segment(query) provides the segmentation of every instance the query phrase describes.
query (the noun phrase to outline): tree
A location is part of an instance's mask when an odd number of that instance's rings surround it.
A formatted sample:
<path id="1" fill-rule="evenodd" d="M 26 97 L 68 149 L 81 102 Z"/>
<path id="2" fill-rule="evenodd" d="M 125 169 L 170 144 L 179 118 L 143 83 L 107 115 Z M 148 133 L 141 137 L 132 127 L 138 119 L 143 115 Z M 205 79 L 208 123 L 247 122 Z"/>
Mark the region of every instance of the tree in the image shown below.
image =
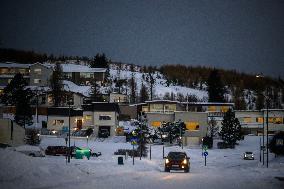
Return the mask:
<path id="1" fill-rule="evenodd" d="M 32 122 L 32 111 L 30 106 L 30 102 L 32 97 L 32 92 L 28 89 L 24 89 L 27 84 L 22 75 L 23 74 L 17 73 L 11 81 L 4 89 L 4 90 L 2 98 L 2 102 L 7 105 L 14 105 L 16 109 L 15 116 L 14 118 L 16 123 L 20 125 L 25 127 L 26 124 L 31 126 Z"/>
<path id="2" fill-rule="evenodd" d="M 131 103 L 135 103 L 136 101 L 136 88 L 137 88 L 135 80 L 134 74 L 132 71 L 131 77 L 129 82 L 130 88 L 130 94 L 131 98 L 130 96 L 130 101 Z"/>
<path id="3" fill-rule="evenodd" d="M 108 61 L 104 53 L 102 54 L 97 53 L 95 57 L 94 56 L 94 60 L 90 63 L 90 67 L 93 68 L 108 68 Z"/>
<path id="4" fill-rule="evenodd" d="M 165 124 L 163 124 L 160 128 L 159 126 L 158 130 L 161 135 L 165 135 L 164 140 L 169 141 L 172 145 L 173 141 L 177 141 L 177 139 L 183 135 L 186 129 L 186 124 L 185 126 L 184 122 L 177 122 L 171 123 L 173 122 L 169 122 Z"/>
<path id="5" fill-rule="evenodd" d="M 95 79 L 91 81 L 91 93 L 90 93 L 92 101 L 97 102 L 101 101 L 103 100 L 101 94 L 100 90 L 100 86 Z"/>
<path id="6" fill-rule="evenodd" d="M 208 95 L 209 99 L 207 100 L 210 102 L 222 102 L 226 101 L 224 99 L 225 89 L 221 79 L 221 77 L 218 71 L 219 70 L 214 69 L 210 74 L 208 78 L 207 83 L 208 89 L 207 87 Z"/>
<path id="7" fill-rule="evenodd" d="M 140 92 L 140 102 L 144 102 L 148 100 L 149 99 L 147 87 L 142 83 L 141 89 Z"/>
<path id="8" fill-rule="evenodd" d="M 147 157 L 147 148 L 146 144 L 147 138 L 149 135 L 149 129 L 146 122 L 145 121 L 141 121 L 143 122 L 140 122 L 136 130 L 134 131 L 137 133 L 138 139 L 138 147 L 137 149 L 139 153 L 142 157 Z"/>
<path id="9" fill-rule="evenodd" d="M 217 123 L 215 119 L 216 118 L 211 117 L 208 124 L 210 126 L 208 127 L 209 135 L 212 139 L 213 138 L 217 135 L 218 131 L 218 128 Z"/>
<path id="10" fill-rule="evenodd" d="M 59 106 L 61 103 L 63 99 L 62 99 L 64 95 L 63 96 L 63 91 L 62 74 L 62 67 L 60 63 L 56 63 L 55 66 L 50 82 L 51 84 L 51 89 L 52 89 L 51 93 L 53 98 L 54 106 Z"/>
<path id="11" fill-rule="evenodd" d="M 234 113 L 230 108 L 225 114 L 222 123 L 222 128 L 220 132 L 220 135 L 225 144 L 230 147 L 235 148 L 233 147 L 237 144 L 235 143 L 242 138 L 241 134 L 241 126 L 238 119 L 236 118 Z"/>
<path id="12" fill-rule="evenodd" d="M 154 73 L 155 75 L 155 70 L 150 66 L 148 70 L 147 78 L 146 78 L 149 83 L 150 87 L 150 100 L 153 100 L 153 92 L 155 84 L 156 78 L 155 80 Z"/>

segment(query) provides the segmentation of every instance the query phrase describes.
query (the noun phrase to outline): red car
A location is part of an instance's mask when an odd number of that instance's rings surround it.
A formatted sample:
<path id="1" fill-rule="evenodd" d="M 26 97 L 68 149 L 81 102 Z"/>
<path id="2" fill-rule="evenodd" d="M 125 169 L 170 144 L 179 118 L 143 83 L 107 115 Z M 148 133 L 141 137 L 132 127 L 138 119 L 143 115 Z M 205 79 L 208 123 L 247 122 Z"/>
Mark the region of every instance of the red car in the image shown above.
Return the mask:
<path id="1" fill-rule="evenodd" d="M 165 164 L 165 172 L 170 172 L 170 170 L 184 170 L 184 172 L 189 172 L 190 168 L 190 164 L 189 159 L 190 159 L 185 152 L 169 152 L 168 156 L 166 157 Z"/>

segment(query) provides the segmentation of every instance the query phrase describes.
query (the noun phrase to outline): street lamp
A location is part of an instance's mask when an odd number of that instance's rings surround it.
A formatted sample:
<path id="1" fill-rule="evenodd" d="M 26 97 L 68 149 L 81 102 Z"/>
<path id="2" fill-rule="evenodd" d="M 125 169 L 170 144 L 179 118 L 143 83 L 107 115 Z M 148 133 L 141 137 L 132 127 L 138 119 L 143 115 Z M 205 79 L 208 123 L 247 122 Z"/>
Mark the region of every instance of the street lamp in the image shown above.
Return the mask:
<path id="1" fill-rule="evenodd" d="M 63 85 L 67 86 L 69 91 L 68 91 L 69 93 L 67 102 L 68 104 L 68 108 L 69 112 L 68 110 L 69 114 L 68 112 L 69 117 L 68 132 L 68 163 L 70 163 L 71 148 L 70 139 L 71 132 L 70 129 L 71 131 L 70 120 L 70 114 L 71 110 L 70 103 L 70 89 L 69 85 L 65 84 Z"/>
<path id="2" fill-rule="evenodd" d="M 268 112 L 268 104 L 269 100 L 268 93 L 268 87 L 266 87 L 266 95 L 263 95 L 261 92 L 261 95 L 265 98 L 266 108 L 266 149 L 267 153 L 266 151 L 266 157 L 267 155 L 266 159 L 267 169 L 268 167 L 268 157 L 269 159 L 268 152 L 269 154 L 268 147 L 268 121 L 269 117 Z M 263 147 L 264 145 L 264 134 L 265 130 L 264 125 L 264 110 L 263 112 L 263 138 L 262 143 L 263 141 Z M 261 75 L 256 75 L 256 78 L 262 78 L 265 76 Z M 265 149 L 261 149 L 263 150 L 263 166 L 264 164 L 264 151 Z"/>

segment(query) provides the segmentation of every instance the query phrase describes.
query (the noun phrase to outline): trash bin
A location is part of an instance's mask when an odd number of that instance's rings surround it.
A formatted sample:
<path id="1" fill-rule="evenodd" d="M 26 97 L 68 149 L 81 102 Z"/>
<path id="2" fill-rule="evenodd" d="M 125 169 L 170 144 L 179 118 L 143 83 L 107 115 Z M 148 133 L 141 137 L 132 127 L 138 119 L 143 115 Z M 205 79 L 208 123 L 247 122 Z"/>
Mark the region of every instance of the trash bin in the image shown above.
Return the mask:
<path id="1" fill-rule="evenodd" d="M 118 158 L 118 165 L 123 165 L 123 157 L 121 156 L 119 157 Z"/>

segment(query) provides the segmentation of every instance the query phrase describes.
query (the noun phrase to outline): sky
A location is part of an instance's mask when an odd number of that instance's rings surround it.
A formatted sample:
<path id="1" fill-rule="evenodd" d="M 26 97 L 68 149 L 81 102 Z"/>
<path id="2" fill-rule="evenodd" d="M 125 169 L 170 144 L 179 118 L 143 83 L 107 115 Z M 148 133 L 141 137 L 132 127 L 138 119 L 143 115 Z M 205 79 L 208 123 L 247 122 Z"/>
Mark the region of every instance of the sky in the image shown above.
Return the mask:
<path id="1" fill-rule="evenodd" d="M 57 55 L 87 56 L 92 57 L 99 53 L 105 53 L 107 57 L 114 61 L 144 65 L 181 64 L 195 66 L 203 66 L 221 68 L 256 74 L 261 74 L 284 78 L 284 0 L 171 0 L 82 0 L 78 1 L 72 0 L 24 0 L 7 0 L 0 3 L 0 48 L 12 48 L 39 52 Z"/>

